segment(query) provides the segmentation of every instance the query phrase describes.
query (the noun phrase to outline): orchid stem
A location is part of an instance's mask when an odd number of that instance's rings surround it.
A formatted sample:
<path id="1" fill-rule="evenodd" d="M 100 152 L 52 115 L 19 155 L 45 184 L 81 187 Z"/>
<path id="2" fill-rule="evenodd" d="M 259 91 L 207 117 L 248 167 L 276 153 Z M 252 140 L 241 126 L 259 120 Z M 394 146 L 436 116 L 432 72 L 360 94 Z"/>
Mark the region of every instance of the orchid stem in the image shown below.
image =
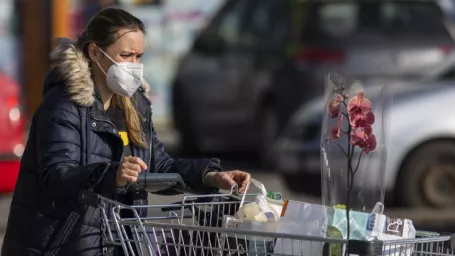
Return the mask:
<path id="1" fill-rule="evenodd" d="M 347 238 L 348 242 L 350 238 L 350 213 L 350 196 L 352 188 L 352 184 L 351 184 L 353 174 L 352 171 L 352 158 L 354 151 L 354 146 L 348 145 L 348 155 L 347 159 L 348 159 L 347 174 L 347 178 L 346 205 L 346 216 L 347 234 Z M 350 133 L 352 128 L 349 124 L 348 126 L 348 130 L 349 132 L 348 137 L 348 141 L 350 141 L 351 134 Z M 347 256 L 348 254 L 348 247 L 347 245 L 345 255 Z"/>
<path id="2" fill-rule="evenodd" d="M 335 142 L 335 143 L 342 152 L 346 158 L 347 156 L 348 158 L 348 155 L 345 150 L 340 146 L 342 145 L 339 145 L 339 144 Z"/>
<path id="3" fill-rule="evenodd" d="M 349 122 L 349 118 L 346 112 L 342 114 L 347 118 L 348 122 L 348 130 L 347 132 L 348 146 L 347 161 L 348 159 L 347 166 L 347 180 L 346 187 L 347 185 L 346 196 L 346 213 L 347 235 L 347 240 L 349 241 L 350 239 L 350 205 L 350 196 L 352 188 L 353 178 L 354 173 L 352 171 L 352 157 L 354 154 L 354 145 L 350 146 L 352 127 Z M 345 256 L 348 256 L 349 252 L 348 245 L 349 243 L 346 245 Z M 347 111 L 347 107 L 346 100 L 343 100 L 343 104 Z"/>
<path id="4" fill-rule="evenodd" d="M 362 150 L 360 154 L 357 162 L 356 167 L 353 173 L 355 175 L 358 170 L 362 156 L 364 151 Z"/>

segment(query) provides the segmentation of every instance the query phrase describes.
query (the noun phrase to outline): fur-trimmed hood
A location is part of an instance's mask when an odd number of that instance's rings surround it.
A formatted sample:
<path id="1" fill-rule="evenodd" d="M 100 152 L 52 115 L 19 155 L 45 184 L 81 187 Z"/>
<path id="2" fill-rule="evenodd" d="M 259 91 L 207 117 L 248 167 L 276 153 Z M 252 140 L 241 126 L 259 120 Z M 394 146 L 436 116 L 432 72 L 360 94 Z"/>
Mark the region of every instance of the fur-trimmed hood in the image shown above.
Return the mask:
<path id="1" fill-rule="evenodd" d="M 91 77 L 91 73 L 88 59 L 84 55 L 81 50 L 77 48 L 75 43 L 68 39 L 62 38 L 57 41 L 56 47 L 52 52 L 50 56 L 52 62 L 55 67 L 47 76 L 43 90 L 43 95 L 45 95 L 49 90 L 55 86 L 64 84 L 67 88 L 71 100 L 77 104 L 84 107 L 89 107 L 93 105 L 95 101 L 95 86 Z M 143 78 L 142 89 L 144 90 L 146 95 L 148 95 L 150 88 L 147 82 Z"/>

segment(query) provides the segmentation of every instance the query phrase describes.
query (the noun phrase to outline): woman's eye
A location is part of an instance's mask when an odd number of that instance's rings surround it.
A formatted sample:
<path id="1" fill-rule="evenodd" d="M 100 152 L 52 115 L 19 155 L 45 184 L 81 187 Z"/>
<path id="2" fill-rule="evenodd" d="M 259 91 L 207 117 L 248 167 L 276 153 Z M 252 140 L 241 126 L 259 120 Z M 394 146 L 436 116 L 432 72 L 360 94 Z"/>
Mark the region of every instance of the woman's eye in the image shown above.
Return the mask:
<path id="1" fill-rule="evenodd" d="M 142 53 L 141 55 L 137 55 L 132 53 L 130 54 L 121 54 L 120 56 L 123 60 L 132 62 L 136 61 L 140 61 L 140 60 L 142 56 Z"/>

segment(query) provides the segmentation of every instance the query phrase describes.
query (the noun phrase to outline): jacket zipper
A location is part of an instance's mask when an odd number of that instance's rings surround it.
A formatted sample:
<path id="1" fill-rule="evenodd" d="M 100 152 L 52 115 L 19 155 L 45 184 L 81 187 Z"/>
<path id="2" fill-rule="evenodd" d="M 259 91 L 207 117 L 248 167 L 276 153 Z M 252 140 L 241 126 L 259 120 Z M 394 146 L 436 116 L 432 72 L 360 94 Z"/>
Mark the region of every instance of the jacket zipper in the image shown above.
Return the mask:
<path id="1" fill-rule="evenodd" d="M 100 122 L 105 122 L 109 124 L 115 129 L 117 130 L 117 129 L 113 123 L 109 120 L 105 120 L 99 119 L 95 117 L 92 116 L 93 120 Z M 107 255 L 108 251 L 107 247 L 106 246 L 105 241 L 103 238 L 101 244 L 102 250 L 102 255 Z M 102 221 L 101 228 L 101 229 L 105 229 L 106 228 L 103 222 Z M 119 134 L 114 132 L 114 135 L 119 138 L 121 139 L 120 135 Z M 122 149 L 122 155 L 123 153 L 123 147 Z M 101 231 L 104 232 L 106 231 Z"/>

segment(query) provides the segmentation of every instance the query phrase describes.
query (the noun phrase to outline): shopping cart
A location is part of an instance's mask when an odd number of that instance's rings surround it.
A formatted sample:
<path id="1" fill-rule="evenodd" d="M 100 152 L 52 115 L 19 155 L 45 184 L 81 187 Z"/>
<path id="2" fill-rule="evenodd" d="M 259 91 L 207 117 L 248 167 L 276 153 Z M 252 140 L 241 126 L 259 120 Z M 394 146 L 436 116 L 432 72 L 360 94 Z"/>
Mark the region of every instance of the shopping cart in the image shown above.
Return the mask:
<path id="1" fill-rule="evenodd" d="M 103 238 L 107 244 L 121 248 L 126 256 L 179 255 L 209 256 L 248 255 L 261 256 L 270 255 L 339 256 L 344 255 L 346 249 L 352 255 L 389 255 L 393 256 L 410 255 L 455 255 L 452 249 L 455 245 L 453 236 L 434 233 L 422 233 L 419 238 L 393 241 L 348 241 L 340 239 L 284 234 L 271 231 L 256 231 L 237 229 L 233 227 L 227 228 L 223 222 L 224 216 L 233 215 L 239 207 L 242 200 L 250 201 L 256 194 L 249 194 L 244 197 L 238 196 L 235 185 L 228 194 L 220 194 L 185 196 L 181 202 L 167 205 L 156 205 L 134 206 L 125 205 L 88 191 L 81 194 L 80 200 L 84 203 L 100 207 L 104 226 Z M 142 177 L 138 183 L 140 187 L 150 192 L 169 188 L 181 189 L 185 186 L 179 174 L 154 174 Z M 147 208 L 148 217 L 141 217 L 138 213 Z"/>

